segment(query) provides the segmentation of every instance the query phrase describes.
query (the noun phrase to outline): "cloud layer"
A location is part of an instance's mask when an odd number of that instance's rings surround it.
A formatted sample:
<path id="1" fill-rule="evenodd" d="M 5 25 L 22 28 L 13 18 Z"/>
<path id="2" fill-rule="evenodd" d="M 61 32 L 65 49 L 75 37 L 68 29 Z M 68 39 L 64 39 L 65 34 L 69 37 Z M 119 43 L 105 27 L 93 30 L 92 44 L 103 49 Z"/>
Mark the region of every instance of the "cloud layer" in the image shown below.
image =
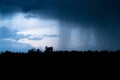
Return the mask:
<path id="1" fill-rule="evenodd" d="M 120 1 L 118 0 L 1 0 L 0 5 L 0 25 L 4 26 L 11 26 L 18 30 L 17 33 L 13 32 L 8 32 L 12 34 L 5 34 L 4 31 L 7 32 L 9 31 L 1 30 L 0 33 L 0 38 L 5 38 L 5 36 L 8 38 L 12 36 L 13 36 L 12 39 L 19 40 L 19 42 L 23 42 L 32 45 L 29 43 L 33 42 L 31 43 L 38 46 L 40 45 L 46 45 L 45 43 L 49 44 L 48 45 L 52 44 L 56 45 L 59 49 L 68 49 L 70 50 L 75 49 L 79 50 L 90 49 L 104 49 L 113 50 L 120 49 L 119 43 L 120 39 Z M 38 41 L 39 39 L 39 45 L 36 44 L 38 43 L 33 41 L 35 40 Z M 12 25 L 9 24 L 12 23 Z M 50 27 L 53 26 L 53 28 Z M 19 35 L 21 34 L 22 36 Z"/>

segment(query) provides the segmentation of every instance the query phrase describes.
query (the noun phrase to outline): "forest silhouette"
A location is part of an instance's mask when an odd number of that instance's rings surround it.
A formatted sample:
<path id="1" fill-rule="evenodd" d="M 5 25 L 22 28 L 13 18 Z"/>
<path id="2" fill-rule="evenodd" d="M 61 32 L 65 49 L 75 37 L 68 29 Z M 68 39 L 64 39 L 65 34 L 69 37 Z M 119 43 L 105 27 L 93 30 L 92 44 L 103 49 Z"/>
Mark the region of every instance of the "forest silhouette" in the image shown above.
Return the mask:
<path id="1" fill-rule="evenodd" d="M 120 62 L 120 50 L 116 51 L 110 51 L 106 50 L 98 51 L 90 51 L 92 50 L 84 51 L 54 51 L 53 47 L 45 47 L 46 50 L 44 51 L 39 50 L 41 49 L 31 49 L 27 51 L 29 52 L 13 52 L 9 51 L 1 52 L 0 57 L 0 68 L 3 74 L 4 72 L 5 74 L 6 75 L 1 75 L 7 79 L 5 80 L 8 80 L 12 75 L 13 77 L 16 76 L 18 80 L 19 79 L 25 79 L 24 77 L 26 77 L 26 79 L 30 78 L 31 80 L 31 78 L 35 79 L 40 78 L 40 72 L 42 75 L 45 71 L 46 73 L 45 72 L 46 77 L 48 75 L 52 75 L 54 77 L 53 75 L 54 74 L 58 75 L 60 72 L 64 72 L 62 74 L 67 70 L 69 71 L 74 70 L 78 71 L 82 73 L 81 71 L 82 69 L 84 73 L 84 70 L 91 70 L 92 73 L 95 68 L 97 68 L 98 69 L 106 67 L 106 68 L 111 67 L 111 65 L 118 66 Z M 33 73 L 28 71 L 38 71 Z M 14 71 L 14 75 L 10 73 Z M 55 74 L 53 71 L 55 70 L 56 71 Z M 69 72 L 72 74 L 75 74 L 71 72 Z M 110 65 L 107 67 L 106 66 L 106 65 Z M 50 73 L 52 72 L 54 73 L 52 74 Z M 22 73 L 22 74 L 20 73 L 21 71 Z M 59 75 L 60 77 L 62 76 L 60 75 Z M 48 74 L 46 75 L 47 72 Z M 36 76 L 37 74 L 37 78 Z"/>
<path id="2" fill-rule="evenodd" d="M 55 51 L 54 52 L 53 47 L 46 47 L 46 50 L 42 52 L 40 49 L 31 49 L 27 52 L 13 52 L 9 51 L 1 52 L 0 57 L 0 64 L 74 64 L 89 63 L 87 64 L 96 63 L 103 63 L 101 64 L 105 63 L 120 62 L 120 50 L 116 51 L 110 51 L 106 50 L 98 51 L 90 51 L 92 50 L 84 51 L 74 51 L 76 50 L 72 51 Z"/>

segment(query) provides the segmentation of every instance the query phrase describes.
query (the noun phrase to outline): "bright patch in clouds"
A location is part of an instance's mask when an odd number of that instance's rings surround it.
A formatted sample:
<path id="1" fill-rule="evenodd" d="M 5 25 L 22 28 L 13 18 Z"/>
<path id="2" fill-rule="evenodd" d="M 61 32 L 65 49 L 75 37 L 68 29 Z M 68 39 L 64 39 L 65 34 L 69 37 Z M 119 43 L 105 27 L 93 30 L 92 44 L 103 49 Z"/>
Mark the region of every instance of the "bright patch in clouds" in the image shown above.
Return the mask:
<path id="1" fill-rule="evenodd" d="M 13 26 L 19 30 L 19 32 L 18 33 L 26 35 L 29 34 L 58 34 L 57 25 L 58 27 L 58 22 L 53 20 L 38 19 L 33 17 L 27 18 L 26 19 L 25 14 L 21 13 L 17 13 L 19 14 L 16 14 L 13 18 L 11 22 L 13 25 L 11 26 Z"/>
<path id="2" fill-rule="evenodd" d="M 31 45 L 32 46 L 36 48 L 42 47 L 43 49 L 46 46 L 51 46 L 55 47 L 58 44 L 57 39 L 58 34 L 59 36 L 58 29 L 58 22 L 54 20 L 39 19 L 34 17 L 30 17 L 28 18 L 27 19 L 26 14 L 22 13 L 16 13 L 15 15 L 10 18 L 12 19 L 7 19 L 5 18 L 0 24 L 0 25 L 10 27 L 15 30 L 17 30 L 16 34 L 19 35 L 25 35 L 23 36 L 29 35 L 25 38 L 21 38 L 17 41 L 21 43 L 26 43 Z M 15 39 L 4 39 L 7 40 L 13 41 Z M 55 35 L 57 36 L 54 36 Z"/>
<path id="3" fill-rule="evenodd" d="M 27 38 L 21 39 L 17 42 L 26 43 L 32 45 L 32 46 L 37 48 L 41 47 L 44 48 L 46 46 L 54 46 L 54 48 L 57 48 L 58 46 L 58 38 L 52 38 L 48 37 L 41 40 L 31 40 Z"/>

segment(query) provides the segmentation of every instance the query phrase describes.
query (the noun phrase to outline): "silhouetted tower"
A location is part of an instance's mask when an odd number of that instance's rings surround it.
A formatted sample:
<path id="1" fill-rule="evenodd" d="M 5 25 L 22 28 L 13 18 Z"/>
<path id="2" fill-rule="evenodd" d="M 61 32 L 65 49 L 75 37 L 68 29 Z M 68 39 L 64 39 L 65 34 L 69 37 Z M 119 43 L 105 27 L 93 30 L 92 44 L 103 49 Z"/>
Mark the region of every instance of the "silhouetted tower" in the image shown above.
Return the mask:
<path id="1" fill-rule="evenodd" d="M 47 47 L 46 45 L 45 50 L 45 52 L 53 52 L 53 47 Z"/>

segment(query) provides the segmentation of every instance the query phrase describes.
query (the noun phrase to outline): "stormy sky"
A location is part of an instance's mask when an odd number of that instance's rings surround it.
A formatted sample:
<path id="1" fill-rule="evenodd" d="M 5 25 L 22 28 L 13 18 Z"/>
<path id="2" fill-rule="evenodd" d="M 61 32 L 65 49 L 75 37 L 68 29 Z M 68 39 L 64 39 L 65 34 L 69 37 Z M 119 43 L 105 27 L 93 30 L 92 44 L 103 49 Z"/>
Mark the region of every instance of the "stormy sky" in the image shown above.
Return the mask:
<path id="1" fill-rule="evenodd" d="M 31 48 L 39 48 L 43 51 L 45 46 L 53 46 L 55 50 L 107 50 L 119 50 L 120 48 L 120 1 L 118 0 L 0 0 L 0 51 L 8 50 L 17 51 L 25 51 Z"/>

